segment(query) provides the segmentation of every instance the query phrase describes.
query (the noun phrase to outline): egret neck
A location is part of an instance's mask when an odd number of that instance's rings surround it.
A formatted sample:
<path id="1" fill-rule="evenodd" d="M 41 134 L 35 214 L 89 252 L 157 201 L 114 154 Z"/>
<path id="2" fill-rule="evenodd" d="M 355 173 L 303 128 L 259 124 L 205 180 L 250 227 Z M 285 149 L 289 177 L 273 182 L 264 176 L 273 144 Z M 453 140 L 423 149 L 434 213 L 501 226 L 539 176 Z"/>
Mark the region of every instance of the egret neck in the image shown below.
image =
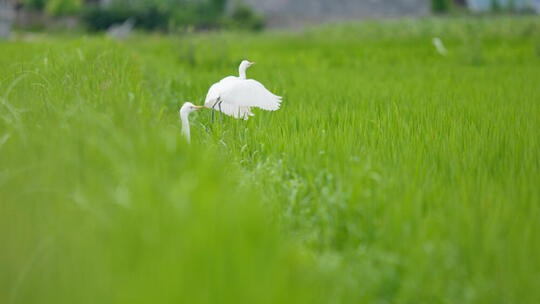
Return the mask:
<path id="1" fill-rule="evenodd" d="M 180 116 L 182 124 L 182 132 L 183 134 L 186 138 L 189 143 L 190 141 L 190 129 L 189 120 L 188 115 L 189 117 L 189 112 L 180 112 Z"/>
<path id="2" fill-rule="evenodd" d="M 185 102 L 187 103 L 184 103 L 179 112 L 180 117 L 182 124 L 182 132 L 186 138 L 189 143 L 190 141 L 190 134 L 189 115 L 190 113 L 196 110 L 204 108 L 204 106 L 196 106 L 189 102 Z"/>
<path id="3" fill-rule="evenodd" d="M 239 66 L 239 78 L 242 79 L 246 79 L 246 71 L 248 67 L 255 64 L 255 62 L 250 62 L 246 60 L 243 60 Z"/>

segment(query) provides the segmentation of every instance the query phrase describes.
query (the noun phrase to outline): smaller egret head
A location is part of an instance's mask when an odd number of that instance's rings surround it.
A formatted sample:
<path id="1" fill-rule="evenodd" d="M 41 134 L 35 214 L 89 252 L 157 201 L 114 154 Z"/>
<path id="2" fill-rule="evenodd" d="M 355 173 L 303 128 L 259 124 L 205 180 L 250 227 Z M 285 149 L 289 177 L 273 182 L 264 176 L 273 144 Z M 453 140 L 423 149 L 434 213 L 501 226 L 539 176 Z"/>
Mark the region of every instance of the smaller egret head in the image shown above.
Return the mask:
<path id="1" fill-rule="evenodd" d="M 190 113 L 199 109 L 204 108 L 204 106 L 197 106 L 193 104 L 190 102 L 185 102 L 182 106 L 179 112 L 181 121 L 182 121 L 182 131 L 188 142 L 190 141 L 190 130 L 188 117 Z"/>
<path id="2" fill-rule="evenodd" d="M 205 107 L 203 106 L 197 106 L 190 102 L 185 102 L 182 106 L 179 112 L 181 116 L 186 116 L 190 114 L 192 112 Z"/>

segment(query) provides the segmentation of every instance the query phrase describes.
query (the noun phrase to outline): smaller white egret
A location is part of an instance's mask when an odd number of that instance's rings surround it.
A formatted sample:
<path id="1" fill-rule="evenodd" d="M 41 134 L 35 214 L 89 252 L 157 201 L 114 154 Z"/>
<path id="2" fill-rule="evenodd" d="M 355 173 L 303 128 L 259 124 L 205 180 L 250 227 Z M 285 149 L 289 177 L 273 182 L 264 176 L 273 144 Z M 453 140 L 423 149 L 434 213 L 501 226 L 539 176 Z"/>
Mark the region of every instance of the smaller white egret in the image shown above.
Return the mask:
<path id="1" fill-rule="evenodd" d="M 180 117 L 182 124 L 182 131 L 188 142 L 190 142 L 190 130 L 189 119 L 188 117 L 191 112 L 204 108 L 204 106 L 197 106 L 191 103 L 192 102 L 187 102 L 182 105 L 182 106 L 179 112 Z"/>

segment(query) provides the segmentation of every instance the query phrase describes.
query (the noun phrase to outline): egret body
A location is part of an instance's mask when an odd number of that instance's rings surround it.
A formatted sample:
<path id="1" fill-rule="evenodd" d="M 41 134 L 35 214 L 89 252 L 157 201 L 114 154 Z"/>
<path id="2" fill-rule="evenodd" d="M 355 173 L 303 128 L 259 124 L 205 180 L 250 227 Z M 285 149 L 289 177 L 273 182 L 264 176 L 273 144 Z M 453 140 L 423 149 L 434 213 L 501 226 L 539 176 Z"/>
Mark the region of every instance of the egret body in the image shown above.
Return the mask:
<path id="1" fill-rule="evenodd" d="M 269 91 L 259 82 L 255 80 L 246 78 L 246 69 L 255 63 L 243 60 L 239 67 L 239 77 L 229 76 L 212 85 L 207 94 L 205 101 L 205 107 L 215 110 L 219 110 L 220 112 L 235 118 L 242 118 L 247 120 L 249 117 L 254 115 L 251 111 L 251 107 L 256 107 L 270 111 L 274 111 L 280 108 L 282 97 L 274 94 Z"/>

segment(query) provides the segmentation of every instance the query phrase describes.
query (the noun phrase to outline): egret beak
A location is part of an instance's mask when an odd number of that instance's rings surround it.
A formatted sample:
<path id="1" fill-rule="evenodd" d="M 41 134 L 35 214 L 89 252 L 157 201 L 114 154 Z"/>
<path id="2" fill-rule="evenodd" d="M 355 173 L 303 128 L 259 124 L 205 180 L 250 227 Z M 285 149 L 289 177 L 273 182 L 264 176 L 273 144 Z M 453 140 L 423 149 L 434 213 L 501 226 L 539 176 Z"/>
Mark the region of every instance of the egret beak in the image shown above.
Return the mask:
<path id="1" fill-rule="evenodd" d="M 257 63 L 255 62 L 250 62 L 250 65 L 255 65 Z"/>
<path id="2" fill-rule="evenodd" d="M 198 110 L 198 109 L 202 109 L 206 107 L 204 106 L 194 106 L 191 108 Z"/>

